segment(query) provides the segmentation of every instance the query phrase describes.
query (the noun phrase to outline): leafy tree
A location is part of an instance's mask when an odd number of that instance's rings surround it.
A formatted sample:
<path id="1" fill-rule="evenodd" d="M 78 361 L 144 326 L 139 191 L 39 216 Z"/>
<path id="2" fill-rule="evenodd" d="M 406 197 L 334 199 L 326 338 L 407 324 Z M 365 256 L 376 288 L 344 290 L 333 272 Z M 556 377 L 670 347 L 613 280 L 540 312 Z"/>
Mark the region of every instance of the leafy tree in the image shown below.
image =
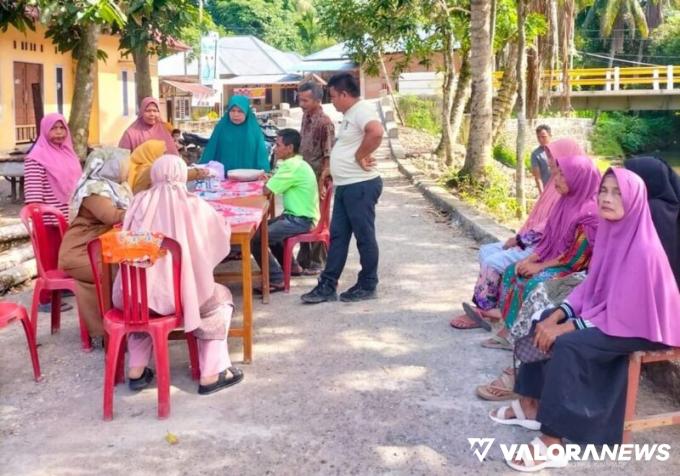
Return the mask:
<path id="1" fill-rule="evenodd" d="M 52 40 L 60 52 L 71 52 L 77 63 L 74 82 L 74 89 L 69 120 L 69 126 L 72 133 L 75 150 L 81 158 L 86 155 L 89 130 L 89 123 L 93 100 L 96 69 L 98 59 L 106 59 L 105 52 L 98 50 L 98 38 L 102 28 L 121 27 L 126 23 L 127 17 L 121 10 L 118 2 L 111 0 L 38 0 L 37 5 L 40 11 L 41 20 L 47 27 L 46 36 Z"/>
<path id="2" fill-rule="evenodd" d="M 27 0 L 16 1 L 0 0 L 0 31 L 5 32 L 10 25 L 21 31 L 25 31 L 26 28 L 34 30 L 34 18 L 29 10 L 30 6 Z"/>
<path id="3" fill-rule="evenodd" d="M 125 9 L 129 19 L 120 32 L 121 37 L 120 44 L 125 54 L 132 54 L 136 69 L 136 93 L 137 105 L 144 98 L 153 95 L 152 90 L 149 58 L 153 55 L 165 55 L 168 51 L 168 42 L 181 36 L 185 27 L 195 23 L 198 19 L 198 10 L 192 0 L 131 0 L 127 4 Z"/>

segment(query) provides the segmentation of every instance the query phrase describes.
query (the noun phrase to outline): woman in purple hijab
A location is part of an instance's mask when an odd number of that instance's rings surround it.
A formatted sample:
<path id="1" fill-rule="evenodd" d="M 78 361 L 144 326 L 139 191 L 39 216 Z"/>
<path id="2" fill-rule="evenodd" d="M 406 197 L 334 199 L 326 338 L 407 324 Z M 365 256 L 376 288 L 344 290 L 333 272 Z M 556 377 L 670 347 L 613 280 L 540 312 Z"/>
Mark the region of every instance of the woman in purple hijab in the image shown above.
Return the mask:
<path id="1" fill-rule="evenodd" d="M 505 325 L 498 334 L 481 344 L 490 348 L 513 349 L 507 338 L 507 333 L 514 323 L 523 302 L 539 283 L 552 279 L 563 277 L 588 267 L 598 223 L 596 195 L 600 179 L 600 174 L 592 160 L 586 156 L 571 156 L 558 160 L 554 178 L 555 186 L 561 196 L 550 214 L 541 239 L 530 256 L 506 269 L 503 275 L 500 309 Z"/>
<path id="2" fill-rule="evenodd" d="M 546 455 L 546 446 L 562 444 L 564 438 L 576 443 L 615 444 L 622 441 L 629 355 L 637 351 L 659 350 L 669 346 L 680 346 L 680 323 L 677 319 L 677 311 L 680 307 L 680 296 L 669 261 L 652 221 L 645 185 L 639 176 L 625 169 L 615 168 L 606 172 L 598 194 L 600 221 L 589 272 L 585 281 L 576 288 L 559 308 L 546 311 L 536 327 L 534 342 L 539 349 L 551 352 L 550 360 L 520 365 L 515 390 L 522 398 L 490 414 L 491 419 L 501 424 L 514 425 L 541 431 L 541 436 L 532 441 L 534 454 Z M 568 460 L 550 455 L 545 462 L 528 458 L 507 462 L 512 468 L 524 471 L 566 466 Z"/>

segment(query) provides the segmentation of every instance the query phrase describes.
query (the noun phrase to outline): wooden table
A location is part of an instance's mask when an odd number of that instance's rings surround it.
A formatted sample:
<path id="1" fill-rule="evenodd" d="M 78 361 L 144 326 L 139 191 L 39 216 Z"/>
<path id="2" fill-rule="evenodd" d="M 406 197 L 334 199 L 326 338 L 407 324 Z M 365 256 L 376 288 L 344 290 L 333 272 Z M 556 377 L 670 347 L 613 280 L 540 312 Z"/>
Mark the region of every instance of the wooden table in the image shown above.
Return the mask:
<path id="1" fill-rule="evenodd" d="M 230 328 L 229 337 L 243 337 L 243 363 L 250 363 L 252 359 L 253 315 L 253 276 L 261 277 L 262 289 L 262 300 L 264 304 L 269 304 L 269 265 L 268 254 L 269 250 L 268 237 L 268 225 L 267 221 L 270 202 L 264 195 L 256 197 L 244 197 L 228 199 L 220 199 L 221 203 L 226 203 L 238 206 L 262 208 L 262 221 L 259 227 L 261 242 L 261 253 L 262 259 L 261 272 L 253 273 L 251 259 L 251 241 L 257 231 L 258 227 L 254 224 L 247 224 L 235 225 L 231 227 L 231 244 L 241 246 L 241 273 L 216 273 L 215 277 L 226 283 L 241 283 L 243 290 L 243 328 Z"/>

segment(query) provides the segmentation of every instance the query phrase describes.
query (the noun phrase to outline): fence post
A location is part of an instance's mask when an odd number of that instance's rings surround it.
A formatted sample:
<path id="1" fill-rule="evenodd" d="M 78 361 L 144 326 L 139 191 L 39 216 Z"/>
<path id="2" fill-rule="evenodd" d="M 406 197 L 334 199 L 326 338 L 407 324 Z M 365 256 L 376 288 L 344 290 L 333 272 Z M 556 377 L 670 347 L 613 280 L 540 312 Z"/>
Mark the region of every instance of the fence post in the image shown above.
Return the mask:
<path id="1" fill-rule="evenodd" d="M 673 90 L 674 88 L 673 67 L 673 65 L 667 65 L 667 89 L 669 90 Z"/>
<path id="2" fill-rule="evenodd" d="M 605 91 L 609 91 L 612 89 L 611 78 L 611 71 L 607 70 L 605 74 L 606 81 L 605 82 Z"/>
<path id="3" fill-rule="evenodd" d="M 654 78 L 653 85 L 653 90 L 659 90 L 659 73 L 658 69 L 654 69 L 653 72 L 653 80 Z"/>
<path id="4" fill-rule="evenodd" d="M 620 68 L 615 66 L 614 71 L 614 90 L 617 91 L 620 89 Z"/>

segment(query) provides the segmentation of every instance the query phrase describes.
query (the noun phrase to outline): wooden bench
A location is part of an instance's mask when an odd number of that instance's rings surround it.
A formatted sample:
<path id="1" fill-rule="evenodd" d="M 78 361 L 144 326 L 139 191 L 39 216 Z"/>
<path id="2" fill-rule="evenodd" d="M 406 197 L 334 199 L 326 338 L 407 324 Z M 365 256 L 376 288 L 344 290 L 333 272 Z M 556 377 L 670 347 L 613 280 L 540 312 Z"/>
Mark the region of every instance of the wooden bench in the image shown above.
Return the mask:
<path id="1" fill-rule="evenodd" d="M 673 348 L 668 350 L 648 352 L 635 352 L 630 357 L 628 375 L 623 440 L 624 443 L 630 443 L 632 439 L 632 433 L 636 431 L 640 431 L 658 427 L 672 425 L 680 425 L 680 411 L 651 415 L 643 417 L 636 417 L 636 404 L 639 387 L 641 368 L 642 364 L 649 363 L 680 360 L 680 348 Z"/>

